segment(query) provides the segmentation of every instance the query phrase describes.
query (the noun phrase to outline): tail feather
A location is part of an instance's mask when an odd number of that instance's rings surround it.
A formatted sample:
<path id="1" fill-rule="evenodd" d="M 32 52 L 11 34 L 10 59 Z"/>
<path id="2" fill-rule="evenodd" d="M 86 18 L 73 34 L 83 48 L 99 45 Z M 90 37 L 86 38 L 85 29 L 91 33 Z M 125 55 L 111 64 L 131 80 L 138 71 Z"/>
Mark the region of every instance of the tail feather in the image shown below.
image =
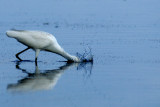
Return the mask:
<path id="1" fill-rule="evenodd" d="M 7 36 L 13 38 L 15 38 L 19 36 L 20 31 L 16 30 L 8 30 L 6 33 Z"/>

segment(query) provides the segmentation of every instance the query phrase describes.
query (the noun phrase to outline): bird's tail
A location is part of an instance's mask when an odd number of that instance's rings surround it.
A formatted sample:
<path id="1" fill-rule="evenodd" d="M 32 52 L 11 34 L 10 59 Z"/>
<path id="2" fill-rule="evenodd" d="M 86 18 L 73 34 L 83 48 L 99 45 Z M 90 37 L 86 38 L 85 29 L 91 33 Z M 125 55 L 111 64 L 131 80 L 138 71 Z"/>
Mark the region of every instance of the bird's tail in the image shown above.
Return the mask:
<path id="1" fill-rule="evenodd" d="M 19 37 L 20 31 L 16 30 L 8 30 L 6 33 L 7 36 L 12 38 L 16 38 L 18 35 Z"/>

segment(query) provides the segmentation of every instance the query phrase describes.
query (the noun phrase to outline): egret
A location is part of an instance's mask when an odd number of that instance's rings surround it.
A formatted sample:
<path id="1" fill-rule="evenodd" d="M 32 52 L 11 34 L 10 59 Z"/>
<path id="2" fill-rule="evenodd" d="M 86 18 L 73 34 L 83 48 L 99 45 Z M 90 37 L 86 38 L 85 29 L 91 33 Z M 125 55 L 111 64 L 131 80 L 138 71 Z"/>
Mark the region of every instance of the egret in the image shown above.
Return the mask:
<path id="1" fill-rule="evenodd" d="M 23 60 L 18 56 L 22 53 L 28 50 L 28 49 L 32 49 L 35 50 L 35 61 L 37 64 L 37 59 L 40 51 L 42 50 L 47 51 L 58 54 L 59 55 L 63 57 L 68 61 L 73 62 L 81 62 L 80 58 L 79 58 L 76 56 L 71 55 L 64 50 L 58 43 L 55 37 L 51 34 L 46 32 L 40 31 L 36 31 L 20 30 L 8 30 L 6 33 L 7 36 L 13 38 L 14 38 L 19 42 L 27 46 L 27 48 L 21 51 L 16 54 L 16 58 L 17 58 L 21 61 Z"/>

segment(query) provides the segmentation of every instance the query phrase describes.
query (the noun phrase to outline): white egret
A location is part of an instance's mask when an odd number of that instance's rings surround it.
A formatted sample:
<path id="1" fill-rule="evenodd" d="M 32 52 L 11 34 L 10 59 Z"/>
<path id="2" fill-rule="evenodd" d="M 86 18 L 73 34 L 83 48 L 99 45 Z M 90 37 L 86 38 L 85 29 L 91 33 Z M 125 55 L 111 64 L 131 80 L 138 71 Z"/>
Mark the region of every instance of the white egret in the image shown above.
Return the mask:
<path id="1" fill-rule="evenodd" d="M 22 53 L 29 49 L 31 49 L 35 50 L 35 62 L 37 62 L 37 59 L 40 51 L 42 50 L 52 52 L 57 54 L 63 57 L 69 61 L 74 62 L 81 62 L 80 58 L 77 57 L 69 54 L 70 53 L 65 52 L 63 48 L 59 45 L 55 37 L 51 34 L 46 32 L 40 31 L 35 31 L 19 30 L 8 30 L 6 33 L 7 36 L 13 38 L 14 38 L 19 42 L 27 46 L 27 48 L 16 54 L 16 58 L 17 58 L 21 61 L 23 60 L 18 56 Z"/>

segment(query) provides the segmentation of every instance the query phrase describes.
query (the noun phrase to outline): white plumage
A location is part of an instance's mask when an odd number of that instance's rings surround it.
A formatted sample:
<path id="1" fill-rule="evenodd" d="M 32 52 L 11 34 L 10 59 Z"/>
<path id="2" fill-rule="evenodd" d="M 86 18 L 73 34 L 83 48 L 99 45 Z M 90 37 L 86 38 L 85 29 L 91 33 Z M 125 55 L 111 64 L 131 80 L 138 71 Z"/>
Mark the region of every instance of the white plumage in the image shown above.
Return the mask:
<path id="1" fill-rule="evenodd" d="M 35 50 L 35 60 L 37 63 L 37 58 L 39 54 L 40 51 L 43 50 L 55 53 L 60 55 L 65 58 L 69 61 L 76 62 L 80 62 L 80 59 L 78 57 L 70 55 L 69 53 L 65 52 L 63 48 L 59 45 L 56 39 L 53 35 L 46 32 L 40 31 L 34 31 L 18 30 L 10 30 L 6 32 L 6 35 L 9 37 L 14 38 L 21 43 L 27 46 L 27 48 L 20 52 L 16 54 L 16 56 L 20 61 L 23 59 L 19 58 L 19 54 L 20 54 L 29 49 L 31 49 Z"/>

